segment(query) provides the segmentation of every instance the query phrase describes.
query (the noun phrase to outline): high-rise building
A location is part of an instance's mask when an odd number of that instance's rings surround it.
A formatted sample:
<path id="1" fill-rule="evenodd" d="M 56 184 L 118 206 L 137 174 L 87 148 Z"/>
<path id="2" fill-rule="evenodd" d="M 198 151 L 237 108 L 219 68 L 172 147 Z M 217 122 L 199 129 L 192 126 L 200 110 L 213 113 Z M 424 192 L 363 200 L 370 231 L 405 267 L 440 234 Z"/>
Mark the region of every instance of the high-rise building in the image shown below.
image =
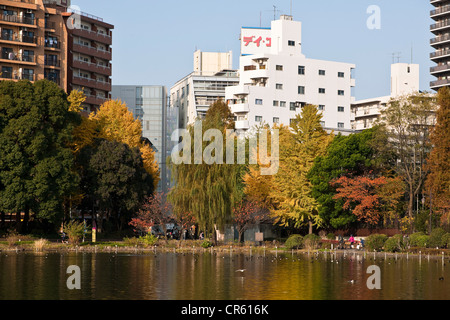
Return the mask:
<path id="1" fill-rule="evenodd" d="M 430 26 L 430 30 L 434 35 L 430 42 L 435 51 L 431 53 L 430 58 L 437 65 L 430 68 L 431 75 L 435 76 L 438 79 L 430 83 L 430 88 L 437 91 L 439 88 L 450 85 L 450 0 L 431 0 L 430 3 L 436 8 L 430 12 L 431 18 L 436 22 Z"/>
<path id="2" fill-rule="evenodd" d="M 397 63 L 391 65 L 391 92 L 389 96 L 384 96 L 356 101 L 351 105 L 352 117 L 351 121 L 353 130 L 360 131 L 371 128 L 380 117 L 383 110 L 391 99 L 414 93 L 419 92 L 420 76 L 420 66 L 417 64 Z"/>
<path id="3" fill-rule="evenodd" d="M 170 105 L 179 109 L 179 124 L 180 128 L 185 128 L 190 124 L 194 123 L 196 119 L 202 119 L 206 114 L 211 104 L 220 99 L 225 100 L 225 87 L 234 86 L 239 83 L 238 71 L 232 69 L 232 53 L 206 52 L 196 51 L 194 54 L 194 71 L 174 84 L 170 90 Z"/>
<path id="4" fill-rule="evenodd" d="M 112 99 L 117 99 L 125 103 L 136 119 L 140 120 L 142 124 L 142 132 L 143 138 L 148 139 L 155 151 L 155 157 L 160 169 L 160 182 L 158 186 L 158 191 L 167 193 L 171 185 L 170 172 L 170 168 L 166 162 L 167 158 L 171 153 L 175 143 L 171 141 L 172 134 L 178 127 L 178 110 L 175 108 L 169 108 L 167 90 L 165 86 L 136 86 L 118 85 L 112 87 Z"/>
<path id="5" fill-rule="evenodd" d="M 69 8 L 71 1 L 59 0 L 0 0 L 0 45 L 1 49 L 0 64 L 0 80 L 19 80 L 26 79 L 32 81 L 47 79 L 55 82 L 68 93 L 75 89 L 83 90 L 87 96 L 85 107 L 86 111 L 93 111 L 110 96 L 111 86 L 111 50 L 113 26 L 105 22 L 100 18 L 82 12 L 74 11 Z"/>
<path id="6" fill-rule="evenodd" d="M 317 105 L 323 116 L 323 128 L 346 134 L 351 132 L 350 116 L 351 112 L 350 107 L 354 99 L 352 95 L 352 89 L 355 85 L 355 80 L 352 75 L 355 65 L 346 63 L 309 59 L 302 52 L 302 22 L 294 21 L 292 16 L 282 15 L 279 20 L 272 21 L 271 28 L 262 28 L 242 27 L 241 34 L 240 81 L 238 86 L 226 88 L 226 100 L 237 119 L 236 124 L 236 129 L 245 132 L 254 127 L 265 123 L 269 125 L 278 124 L 290 125 L 291 121 L 300 113 L 301 107 L 307 104 Z"/>

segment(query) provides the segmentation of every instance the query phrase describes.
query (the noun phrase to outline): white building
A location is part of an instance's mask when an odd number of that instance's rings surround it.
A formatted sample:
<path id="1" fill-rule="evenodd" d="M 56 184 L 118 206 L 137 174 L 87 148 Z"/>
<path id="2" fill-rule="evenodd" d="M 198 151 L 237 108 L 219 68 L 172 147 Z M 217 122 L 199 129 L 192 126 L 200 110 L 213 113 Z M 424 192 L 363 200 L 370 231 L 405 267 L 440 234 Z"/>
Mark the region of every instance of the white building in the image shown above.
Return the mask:
<path id="1" fill-rule="evenodd" d="M 186 128 L 189 124 L 193 124 L 195 120 L 204 118 L 211 104 L 220 99 L 225 100 L 225 87 L 234 86 L 239 83 L 239 79 L 237 71 L 232 69 L 232 53 L 206 52 L 196 51 L 194 54 L 194 71 L 173 85 L 170 91 L 170 107 L 178 107 L 179 113 L 179 124 L 180 128 Z"/>
<path id="2" fill-rule="evenodd" d="M 239 86 L 226 88 L 226 99 L 232 111 L 236 116 L 236 129 L 246 131 L 265 122 L 271 126 L 275 123 L 289 125 L 292 119 L 301 112 L 301 106 L 308 104 L 317 105 L 323 113 L 323 126 L 327 129 L 346 134 L 351 133 L 351 103 L 355 100 L 352 96 L 352 88 L 356 85 L 352 75 L 355 65 L 346 63 L 309 59 L 302 52 L 302 22 L 293 21 L 293 17 L 284 15 L 278 20 L 272 21 L 271 28 L 254 28 L 242 27 L 241 34 L 240 80 Z"/>
<path id="3" fill-rule="evenodd" d="M 366 99 L 357 101 L 352 104 L 352 130 L 359 131 L 372 128 L 374 124 L 379 118 L 383 109 L 391 99 L 410 94 L 419 91 L 420 79 L 420 68 L 418 64 L 399 63 L 391 65 L 391 94 L 388 96 Z"/>

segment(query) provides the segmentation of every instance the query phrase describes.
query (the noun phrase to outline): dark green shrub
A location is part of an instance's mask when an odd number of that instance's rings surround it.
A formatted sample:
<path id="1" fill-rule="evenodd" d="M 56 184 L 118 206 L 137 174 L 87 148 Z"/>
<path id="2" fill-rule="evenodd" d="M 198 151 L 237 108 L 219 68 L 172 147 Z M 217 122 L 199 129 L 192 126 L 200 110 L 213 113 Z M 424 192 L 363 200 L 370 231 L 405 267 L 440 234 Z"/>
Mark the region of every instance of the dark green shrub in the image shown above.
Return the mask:
<path id="1" fill-rule="evenodd" d="M 419 240 L 422 236 L 426 235 L 422 232 L 418 232 L 411 234 L 409 237 L 409 245 L 412 247 L 419 247 Z"/>
<path id="2" fill-rule="evenodd" d="M 295 234 L 289 237 L 285 243 L 285 248 L 288 249 L 298 249 L 302 247 L 303 242 L 303 238 L 301 235 Z"/>
<path id="3" fill-rule="evenodd" d="M 437 228 L 433 230 L 430 235 L 429 240 L 428 246 L 431 248 L 441 248 L 446 246 L 447 245 L 443 242 L 443 238 L 446 233 L 442 228 Z"/>
<path id="4" fill-rule="evenodd" d="M 320 244 L 320 240 L 321 240 L 320 236 L 313 234 L 307 234 L 303 239 L 303 246 L 307 249 L 315 249 L 319 248 Z"/>
<path id="5" fill-rule="evenodd" d="M 390 252 L 401 252 L 404 246 L 403 240 L 403 236 L 399 234 L 398 234 L 386 240 L 384 247 L 385 251 Z"/>
<path id="6" fill-rule="evenodd" d="M 376 251 L 380 251 L 382 250 L 384 245 L 388 238 L 388 236 L 383 234 L 372 234 L 366 238 L 365 246 L 371 251 L 375 250 Z"/>

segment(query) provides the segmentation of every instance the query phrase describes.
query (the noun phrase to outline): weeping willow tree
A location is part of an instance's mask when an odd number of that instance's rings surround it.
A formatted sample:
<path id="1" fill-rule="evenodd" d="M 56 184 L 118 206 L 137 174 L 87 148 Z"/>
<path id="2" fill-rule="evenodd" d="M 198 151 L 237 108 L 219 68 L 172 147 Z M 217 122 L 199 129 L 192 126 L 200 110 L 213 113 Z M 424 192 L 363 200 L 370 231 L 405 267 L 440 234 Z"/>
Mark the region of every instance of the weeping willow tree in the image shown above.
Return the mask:
<path id="1" fill-rule="evenodd" d="M 175 187 L 168 193 L 168 198 L 172 205 L 176 215 L 180 216 L 188 212 L 194 216 L 200 230 L 213 237 L 216 242 L 217 238 L 216 230 L 222 231 L 226 224 L 232 223 L 233 215 L 233 208 L 241 201 L 243 193 L 243 184 L 242 179 L 245 166 L 234 163 L 227 163 L 225 148 L 227 144 L 227 130 L 234 130 L 234 117 L 226 104 L 219 100 L 211 106 L 204 120 L 198 120 L 195 125 L 189 126 L 183 137 L 183 149 L 177 151 L 176 157 L 183 158 L 183 162 L 177 161 L 173 153 L 169 162 L 173 172 L 172 177 L 175 182 Z M 233 144 L 233 154 L 235 151 L 235 144 Z M 237 141 L 235 136 L 232 141 Z"/>

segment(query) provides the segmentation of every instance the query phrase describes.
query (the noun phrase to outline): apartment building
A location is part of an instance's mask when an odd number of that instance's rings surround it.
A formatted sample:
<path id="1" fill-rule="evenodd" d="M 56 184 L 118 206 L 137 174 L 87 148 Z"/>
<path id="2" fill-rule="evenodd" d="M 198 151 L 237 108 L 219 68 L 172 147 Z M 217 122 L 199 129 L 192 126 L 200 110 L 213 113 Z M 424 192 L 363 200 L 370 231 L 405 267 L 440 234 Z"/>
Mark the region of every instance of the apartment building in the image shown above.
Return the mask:
<path id="1" fill-rule="evenodd" d="M 112 99 L 117 99 L 125 103 L 136 119 L 140 120 L 142 124 L 142 132 L 143 138 L 147 139 L 152 145 L 155 152 L 155 157 L 160 169 L 160 182 L 158 186 L 158 191 L 167 193 L 171 185 L 171 174 L 170 167 L 166 162 L 168 156 L 170 156 L 175 143 L 171 141 L 171 135 L 178 127 L 178 110 L 175 108 L 169 108 L 168 101 L 168 94 L 166 86 L 143 86 L 121 85 L 112 86 Z"/>
<path id="2" fill-rule="evenodd" d="M 302 22 L 294 21 L 292 16 L 282 15 L 279 20 L 272 21 L 270 28 L 264 28 L 242 27 L 241 32 L 240 80 L 239 85 L 226 88 L 226 100 L 236 117 L 236 129 L 245 132 L 264 123 L 269 125 L 278 124 L 289 125 L 294 118 L 301 112 L 301 107 L 307 104 L 317 105 L 323 116 L 323 127 L 330 131 L 341 132 L 345 134 L 351 133 L 351 103 L 355 100 L 352 96 L 352 89 L 355 85 L 355 80 L 352 75 L 355 65 L 347 63 L 309 59 L 302 52 Z"/>
<path id="3" fill-rule="evenodd" d="M 430 16 L 435 22 L 429 27 L 434 36 L 430 41 L 430 43 L 434 50 L 430 55 L 431 60 L 437 65 L 430 68 L 430 73 L 438 79 L 430 83 L 430 88 L 437 91 L 439 88 L 450 85 L 450 0 L 431 0 L 430 2 L 435 8 L 430 12 Z"/>
<path id="4" fill-rule="evenodd" d="M 194 123 L 196 119 L 200 119 L 204 118 L 211 104 L 220 99 L 225 100 L 225 88 L 237 85 L 239 81 L 238 71 L 232 69 L 232 52 L 223 53 L 217 52 L 202 52 L 198 50 L 194 54 L 194 71 L 190 74 L 175 83 L 170 90 L 170 106 L 178 108 L 179 114 L 179 124 L 180 128 L 185 128 L 189 125 Z"/>
<path id="5" fill-rule="evenodd" d="M 43 79 L 47 79 L 56 83 L 69 94 L 74 89 L 83 90 L 87 96 L 85 110 L 89 112 L 94 111 L 110 96 L 112 71 L 111 66 L 112 25 L 106 23 L 100 18 L 81 12 L 73 12 L 69 11 L 70 1 L 60 0 L 0 0 L 0 80 L 25 80 L 35 81 Z M 77 23 L 73 24 L 75 18 Z"/>
<path id="6" fill-rule="evenodd" d="M 380 117 L 383 110 L 391 99 L 397 98 L 401 96 L 419 92 L 420 78 L 420 66 L 417 64 L 397 63 L 391 65 L 391 92 L 389 96 L 384 96 L 356 101 L 351 105 L 352 117 L 351 121 L 353 130 L 360 131 L 372 128 Z"/>

